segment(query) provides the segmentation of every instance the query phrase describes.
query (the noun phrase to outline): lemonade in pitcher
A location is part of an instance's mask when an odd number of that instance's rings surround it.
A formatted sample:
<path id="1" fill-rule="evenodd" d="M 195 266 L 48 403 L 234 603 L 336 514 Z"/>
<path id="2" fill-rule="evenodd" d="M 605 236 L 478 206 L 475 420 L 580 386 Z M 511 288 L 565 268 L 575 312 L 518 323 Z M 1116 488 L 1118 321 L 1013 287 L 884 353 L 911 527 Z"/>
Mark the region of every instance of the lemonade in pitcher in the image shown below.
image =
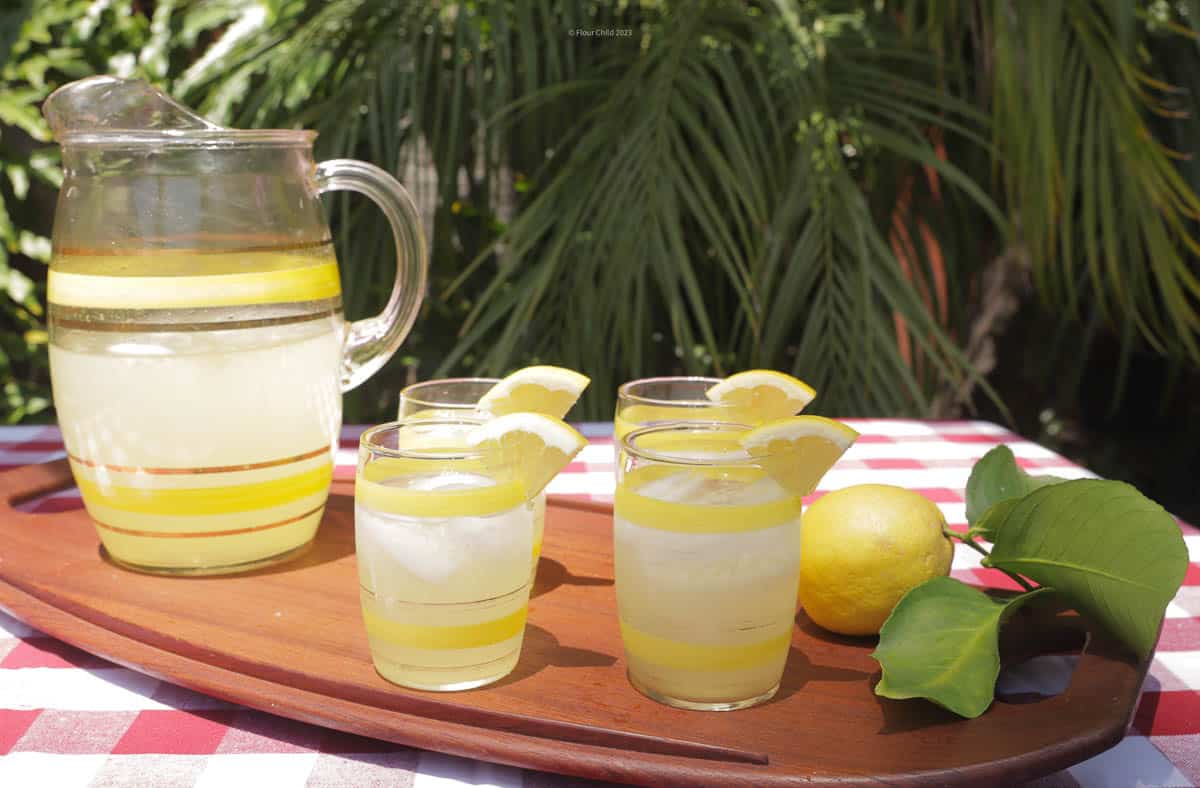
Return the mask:
<path id="1" fill-rule="evenodd" d="M 341 413 L 340 367 L 344 336 L 337 268 L 328 243 L 305 249 L 204 254 L 164 250 L 148 260 L 142 255 L 60 254 L 49 276 L 51 342 L 49 352 L 56 405 L 72 470 L 105 547 L 117 561 L 141 568 L 230 566 L 286 554 L 309 543 L 320 519 L 331 476 Z M 127 271 L 144 271 L 152 261 L 156 276 L 121 275 Z"/>
<path id="2" fill-rule="evenodd" d="M 176 103 L 146 82 L 93 76 L 59 88 L 42 109 L 63 152 L 64 179 L 56 210 L 47 297 L 53 398 L 73 474 L 109 559 L 128 568 L 167 574 L 210 574 L 241 571 L 295 556 L 314 538 L 330 486 L 341 415 L 341 393 L 363 382 L 392 356 L 413 323 L 424 291 L 427 263 L 419 217 L 408 195 L 390 175 L 367 163 L 345 160 L 313 162 L 313 133 L 295 130 L 238 130 L 219 127 Z M 396 237 L 396 279 L 382 314 L 349 324 L 343 320 L 339 271 L 319 195 L 338 188 L 362 192 L 380 206 Z"/>

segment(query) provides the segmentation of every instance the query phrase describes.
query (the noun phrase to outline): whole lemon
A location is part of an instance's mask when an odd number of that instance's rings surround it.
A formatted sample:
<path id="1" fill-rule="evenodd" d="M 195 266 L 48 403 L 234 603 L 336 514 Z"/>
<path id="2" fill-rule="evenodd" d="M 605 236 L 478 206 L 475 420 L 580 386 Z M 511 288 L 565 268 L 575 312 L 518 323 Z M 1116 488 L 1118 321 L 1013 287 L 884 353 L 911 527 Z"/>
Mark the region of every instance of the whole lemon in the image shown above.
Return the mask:
<path id="1" fill-rule="evenodd" d="M 839 490 L 819 498 L 803 515 L 801 533 L 799 601 L 812 621 L 824 628 L 845 635 L 876 635 L 898 601 L 912 588 L 933 577 L 948 575 L 954 550 L 952 542 L 942 533 L 946 520 L 936 505 L 920 494 L 894 485 L 861 484 Z"/>

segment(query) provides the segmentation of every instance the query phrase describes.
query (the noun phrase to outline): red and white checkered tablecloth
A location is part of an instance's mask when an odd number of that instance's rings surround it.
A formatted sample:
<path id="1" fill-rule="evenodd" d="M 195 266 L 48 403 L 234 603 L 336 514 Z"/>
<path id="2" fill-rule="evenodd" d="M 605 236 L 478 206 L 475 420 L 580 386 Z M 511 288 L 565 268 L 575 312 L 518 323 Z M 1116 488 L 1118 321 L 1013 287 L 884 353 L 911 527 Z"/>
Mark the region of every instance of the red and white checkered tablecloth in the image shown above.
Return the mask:
<path id="1" fill-rule="evenodd" d="M 585 784 L 578 780 L 417 750 L 308 725 L 210 698 L 107 662 L 44 635 L 0 611 L 0 784 L 3 788 L 97 786 L 245 786 L 281 788 L 296 786 L 560 786 Z M 1171 605 L 1130 734 L 1114 749 L 1040 782 L 1040 786 L 1200 786 L 1200 530 L 1181 523 L 1192 560 L 1183 586 Z M 1093 475 L 1052 452 L 989 422 L 969 421 L 850 420 L 863 436 L 822 482 L 822 491 L 868 482 L 896 484 L 919 491 L 939 504 L 951 524 L 965 527 L 963 490 L 972 464 L 996 443 L 1007 442 L 1025 469 L 1072 478 Z M 549 487 L 552 493 L 607 499 L 613 490 L 611 423 L 581 425 L 592 444 Z M 0 427 L 0 469 L 63 457 L 60 435 L 54 427 Z M 1054 694 L 1064 688 L 1072 666 L 1070 657 L 1041 657 L 1003 675 L 1004 691 Z M 978 555 L 960 546 L 954 555 L 953 576 L 972 583 L 1009 587 L 1006 576 L 980 567 Z M 338 457 L 337 478 L 353 478 L 359 428 L 346 427 Z M 32 511 L 49 512 L 81 507 L 77 492 L 71 489 L 35 502 Z"/>

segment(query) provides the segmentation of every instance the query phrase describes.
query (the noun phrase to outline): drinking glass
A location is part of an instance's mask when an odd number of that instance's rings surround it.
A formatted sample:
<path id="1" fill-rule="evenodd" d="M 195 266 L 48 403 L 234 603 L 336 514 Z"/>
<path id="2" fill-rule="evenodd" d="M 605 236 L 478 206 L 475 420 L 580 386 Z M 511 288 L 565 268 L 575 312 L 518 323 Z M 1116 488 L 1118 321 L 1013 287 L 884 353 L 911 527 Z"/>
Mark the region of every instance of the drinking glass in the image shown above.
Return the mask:
<path id="1" fill-rule="evenodd" d="M 467 416 L 485 420 L 491 418 L 491 414 L 477 409 L 478 402 L 494 385 L 500 382 L 499 378 L 476 377 L 437 379 L 413 384 L 400 391 L 398 419 L 416 418 L 425 419 Z M 543 542 L 546 502 L 544 489 L 534 498 L 535 520 L 535 536 L 533 550 L 533 566 L 535 571 Z"/>
<path id="2" fill-rule="evenodd" d="M 748 456 L 737 441 L 747 425 L 715 422 L 691 422 L 636 429 L 621 438 L 614 512 L 614 563 L 620 627 L 630 684 L 648 697 L 671 706 L 696 710 L 730 710 L 744 708 L 770 699 L 778 689 L 790 647 L 799 577 L 801 498 L 782 487 L 764 470 L 761 459 Z"/>
<path id="3" fill-rule="evenodd" d="M 362 613 L 375 668 L 386 679 L 401 686 L 434 691 L 463 690 L 495 682 L 511 672 L 517 663 L 524 633 L 532 575 L 534 512 L 521 484 L 488 456 L 467 446 L 466 435 L 481 420 L 462 417 L 402 420 L 372 428 L 361 435 L 355 491 L 355 527 Z"/>
<path id="4" fill-rule="evenodd" d="M 642 426 L 683 421 L 736 421 L 730 408 L 715 404 L 704 395 L 708 389 L 721 382 L 720 378 L 671 376 L 646 378 L 627 382 L 619 387 L 614 423 L 614 434 L 617 441 L 632 430 Z"/>
<path id="5" fill-rule="evenodd" d="M 405 387 L 400 393 L 398 418 L 403 419 L 415 416 L 426 418 L 460 416 L 464 414 L 478 414 L 483 418 L 490 418 L 489 414 L 477 410 L 478 400 L 496 384 L 500 382 L 499 378 L 476 377 L 440 379 L 421 382 Z"/>

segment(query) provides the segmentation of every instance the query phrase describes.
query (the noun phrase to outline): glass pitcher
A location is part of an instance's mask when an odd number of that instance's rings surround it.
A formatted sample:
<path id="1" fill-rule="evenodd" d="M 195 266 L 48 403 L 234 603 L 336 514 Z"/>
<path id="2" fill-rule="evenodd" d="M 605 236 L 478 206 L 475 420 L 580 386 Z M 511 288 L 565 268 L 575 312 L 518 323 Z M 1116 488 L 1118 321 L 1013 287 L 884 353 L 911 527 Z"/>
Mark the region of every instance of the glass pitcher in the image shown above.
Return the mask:
<path id="1" fill-rule="evenodd" d="M 144 82 L 95 76 L 64 86 L 49 97 L 42 109 L 62 149 L 65 178 L 57 204 L 48 285 L 49 352 L 54 402 L 75 480 L 109 559 L 128 568 L 166 574 L 214 574 L 247 570 L 299 555 L 313 540 L 329 491 L 341 422 L 341 393 L 363 382 L 392 356 L 413 324 L 424 290 L 428 263 L 420 220 L 411 198 L 391 176 L 373 165 L 350 160 L 312 161 L 312 131 L 223 129 L 192 113 Z M 380 205 L 395 235 L 398 271 L 388 304 L 380 315 L 348 324 L 344 321 L 338 267 L 319 195 L 338 188 L 360 192 Z"/>

